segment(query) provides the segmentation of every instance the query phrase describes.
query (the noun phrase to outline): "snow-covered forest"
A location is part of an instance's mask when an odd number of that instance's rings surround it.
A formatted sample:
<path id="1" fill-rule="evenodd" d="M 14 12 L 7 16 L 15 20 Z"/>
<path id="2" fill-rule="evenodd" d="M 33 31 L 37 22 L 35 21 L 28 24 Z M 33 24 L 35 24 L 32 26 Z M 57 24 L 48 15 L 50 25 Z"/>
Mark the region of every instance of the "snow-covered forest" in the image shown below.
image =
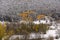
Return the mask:
<path id="1" fill-rule="evenodd" d="M 0 40 L 60 40 L 60 0 L 0 0 Z"/>

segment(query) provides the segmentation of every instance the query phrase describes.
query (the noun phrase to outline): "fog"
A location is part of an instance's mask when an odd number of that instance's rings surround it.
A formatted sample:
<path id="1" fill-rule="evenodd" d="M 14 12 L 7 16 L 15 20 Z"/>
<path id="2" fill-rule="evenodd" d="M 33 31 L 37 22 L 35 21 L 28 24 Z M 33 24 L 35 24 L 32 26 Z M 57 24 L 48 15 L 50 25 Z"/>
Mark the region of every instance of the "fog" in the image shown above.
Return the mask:
<path id="1" fill-rule="evenodd" d="M 35 10 L 39 11 L 37 10 L 44 12 L 46 12 L 52 10 L 57 10 L 55 11 L 60 13 L 60 0 L 0 0 L 0 14 L 6 15 L 7 14 L 12 15 L 13 12 L 13 16 L 14 15 L 21 12 L 21 11 L 28 10 Z"/>

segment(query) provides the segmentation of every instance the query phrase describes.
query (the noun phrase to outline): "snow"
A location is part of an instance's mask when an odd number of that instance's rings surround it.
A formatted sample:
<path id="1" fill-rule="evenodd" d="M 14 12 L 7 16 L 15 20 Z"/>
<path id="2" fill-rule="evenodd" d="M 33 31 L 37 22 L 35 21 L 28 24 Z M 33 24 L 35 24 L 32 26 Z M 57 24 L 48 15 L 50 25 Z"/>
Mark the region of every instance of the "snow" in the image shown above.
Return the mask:
<path id="1" fill-rule="evenodd" d="M 46 24 L 46 21 L 44 20 L 40 20 L 40 23 Z"/>
<path id="2" fill-rule="evenodd" d="M 29 39 L 36 39 L 40 37 L 40 34 L 38 33 L 30 33 L 29 36 L 28 40 Z"/>
<path id="3" fill-rule="evenodd" d="M 21 20 L 20 23 L 23 23 L 28 24 L 29 22 L 30 21 Z"/>
<path id="4" fill-rule="evenodd" d="M 50 28 L 55 29 L 56 27 L 56 25 L 53 25 L 49 26 Z"/>
<path id="5" fill-rule="evenodd" d="M 50 24 L 51 22 L 49 18 L 48 17 L 47 15 L 45 18 L 46 19 L 42 19 L 35 21 L 32 22 L 35 24 L 40 24 L 41 23 L 46 24 Z"/>
<path id="6" fill-rule="evenodd" d="M 50 36 L 48 34 L 44 34 L 44 38 L 48 38 Z"/>
<path id="7" fill-rule="evenodd" d="M 46 34 L 42 34 L 34 33 L 30 33 L 28 38 L 31 39 L 41 38 L 39 37 L 44 38 L 53 37 L 54 38 L 59 35 L 57 33 L 58 29 L 60 29 L 60 23 L 54 24 L 57 22 L 53 21 L 51 26 L 48 26 L 54 30 L 52 30 L 50 29 L 46 31 Z M 51 22 L 47 17 L 47 20 L 41 20 L 33 21 L 34 24 L 40 24 L 41 23 L 46 24 L 50 24 Z M 18 36 L 20 35 L 17 35 L 10 37 L 13 39 L 19 36 L 19 37 L 21 38 L 24 36 L 21 37 L 20 36 L 22 35 Z M 30 22 L 24 21 L 20 21 L 20 23 L 28 23 Z M 4 20 L 2 23 L 0 20 L 0 23 L 4 24 Z M 60 40 L 60 38 L 58 39 L 53 39 L 56 40 Z M 14 38 L 12 38 L 12 37 L 13 37 Z"/>
<path id="8" fill-rule="evenodd" d="M 56 31 L 58 30 L 49 30 L 45 33 L 48 33 L 46 35 L 50 36 L 55 37 L 57 36 Z"/>
<path id="9" fill-rule="evenodd" d="M 57 23 L 57 29 L 60 29 L 60 23 Z"/>
<path id="10" fill-rule="evenodd" d="M 53 40 L 60 40 L 60 38 L 56 39 Z"/>
<path id="11" fill-rule="evenodd" d="M 1 25 L 2 24 L 5 23 L 0 21 Z"/>
<path id="12" fill-rule="evenodd" d="M 13 40 L 17 38 L 18 37 L 20 39 L 24 39 L 24 35 L 12 35 L 9 39 L 9 40 Z"/>
<path id="13" fill-rule="evenodd" d="M 51 37 L 49 36 L 56 38 L 54 37 L 58 36 L 57 32 L 57 28 L 60 29 L 60 24 L 57 24 L 57 26 L 55 21 L 53 21 L 51 22 L 49 18 L 45 17 L 45 21 L 44 19 L 35 21 L 32 23 L 38 24 L 43 23 L 44 24 L 48 24 L 52 23 L 51 27 L 50 25 L 49 27 L 53 29 L 53 30 L 50 29 L 46 31 L 46 34 L 42 34 L 44 35 L 40 36 L 46 38 Z M 56 29 L 55 30 L 55 28 L 56 28 Z"/>
<path id="14" fill-rule="evenodd" d="M 31 33 L 29 39 L 35 39 L 36 37 L 35 33 Z"/>
<path id="15" fill-rule="evenodd" d="M 54 26 L 50 26 L 50 28 L 55 29 L 55 27 Z"/>
<path id="16" fill-rule="evenodd" d="M 56 28 L 59 29 L 60 29 L 60 25 L 59 27 Z"/>
<path id="17" fill-rule="evenodd" d="M 48 20 L 36 20 L 38 21 L 33 21 L 34 24 L 42 24 L 40 23 L 46 24 L 50 24 L 50 21 Z"/>
<path id="18" fill-rule="evenodd" d="M 40 22 L 38 21 L 33 21 L 34 24 L 40 24 Z"/>

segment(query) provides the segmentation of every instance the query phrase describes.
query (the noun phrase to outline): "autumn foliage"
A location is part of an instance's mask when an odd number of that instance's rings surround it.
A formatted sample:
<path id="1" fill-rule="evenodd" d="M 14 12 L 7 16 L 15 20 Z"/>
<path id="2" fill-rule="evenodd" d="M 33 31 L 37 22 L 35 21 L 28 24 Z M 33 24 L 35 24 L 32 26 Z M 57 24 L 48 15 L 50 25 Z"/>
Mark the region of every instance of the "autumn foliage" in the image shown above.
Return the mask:
<path id="1" fill-rule="evenodd" d="M 31 14 L 34 14 L 34 11 L 28 10 L 27 11 L 20 13 L 19 16 L 22 17 L 23 20 L 29 20 L 27 21 L 31 20 L 32 21 L 33 20 L 32 17 L 28 16 Z"/>
<path id="2" fill-rule="evenodd" d="M 0 39 L 5 36 L 8 35 L 9 35 L 9 36 L 18 34 L 21 35 L 21 34 L 26 35 L 32 32 L 37 32 L 42 33 L 40 32 L 45 33 L 46 33 L 46 32 L 49 28 L 48 29 L 48 25 L 44 24 L 34 24 L 32 23 L 33 19 L 30 15 L 31 14 L 35 14 L 35 12 L 31 10 L 26 10 L 28 11 L 25 11 L 19 14 L 19 16 L 23 19 L 21 20 L 32 22 L 28 24 L 25 24 L 21 23 L 23 24 L 11 22 L 9 23 L 11 24 L 5 23 L 2 25 L 0 22 Z M 45 15 L 37 15 L 36 17 L 38 20 L 45 17 Z"/>
<path id="3" fill-rule="evenodd" d="M 45 17 L 45 15 L 37 15 L 37 18 L 38 20 Z"/>
<path id="4" fill-rule="evenodd" d="M 6 36 L 6 28 L 5 23 L 3 26 L 0 22 L 0 40 L 1 40 L 2 37 Z"/>
<path id="5" fill-rule="evenodd" d="M 43 14 L 38 14 L 37 12 L 38 15 L 35 14 L 35 11 L 31 10 L 26 10 L 28 11 L 25 11 L 19 14 L 19 16 L 23 19 L 21 20 L 25 20 L 26 22 L 26 20 L 31 21 L 34 19 L 30 16 L 28 15 L 32 14 L 36 15 L 36 17 L 35 15 L 36 19 L 40 20 L 40 19 L 45 17 L 45 15 Z"/>

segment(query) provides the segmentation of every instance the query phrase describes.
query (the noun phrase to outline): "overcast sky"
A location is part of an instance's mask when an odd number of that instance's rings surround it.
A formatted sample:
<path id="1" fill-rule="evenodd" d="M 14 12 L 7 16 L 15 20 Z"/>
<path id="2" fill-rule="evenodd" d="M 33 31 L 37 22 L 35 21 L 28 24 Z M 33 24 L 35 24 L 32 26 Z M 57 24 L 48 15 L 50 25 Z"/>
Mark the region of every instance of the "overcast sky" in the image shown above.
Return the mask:
<path id="1" fill-rule="evenodd" d="M 25 10 L 34 10 L 34 9 L 38 10 L 42 9 L 40 10 L 52 10 L 56 9 L 57 11 L 55 12 L 60 12 L 60 0 L 0 0 L 0 14 L 11 13 L 13 12 L 14 14 L 15 12 L 18 13 Z"/>

